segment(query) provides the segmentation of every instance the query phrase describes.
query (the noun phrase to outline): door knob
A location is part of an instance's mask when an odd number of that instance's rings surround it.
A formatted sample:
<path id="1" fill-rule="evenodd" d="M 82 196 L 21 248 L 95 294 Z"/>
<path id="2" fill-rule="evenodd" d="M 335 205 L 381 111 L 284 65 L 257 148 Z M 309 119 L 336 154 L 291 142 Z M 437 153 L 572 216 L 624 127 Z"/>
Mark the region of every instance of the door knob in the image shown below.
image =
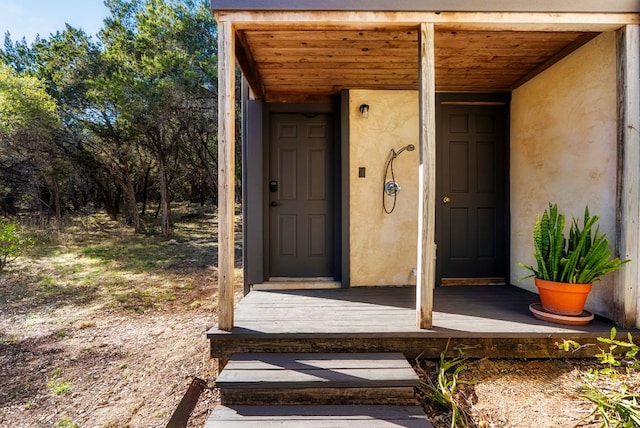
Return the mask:
<path id="1" fill-rule="evenodd" d="M 276 201 L 272 201 L 270 204 L 273 208 L 274 207 L 278 205 Z"/>
<path id="2" fill-rule="evenodd" d="M 444 204 L 449 204 L 451 202 L 451 198 L 447 196 L 444 196 L 442 200 Z"/>

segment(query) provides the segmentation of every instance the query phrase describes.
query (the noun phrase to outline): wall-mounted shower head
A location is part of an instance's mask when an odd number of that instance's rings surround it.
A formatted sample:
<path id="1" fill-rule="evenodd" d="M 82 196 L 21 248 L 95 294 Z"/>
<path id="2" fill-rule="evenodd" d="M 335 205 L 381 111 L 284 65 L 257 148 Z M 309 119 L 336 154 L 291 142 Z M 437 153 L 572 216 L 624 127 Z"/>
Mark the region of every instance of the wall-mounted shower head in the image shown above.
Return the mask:
<path id="1" fill-rule="evenodd" d="M 403 151 L 408 150 L 406 151 L 411 151 L 415 150 L 415 146 L 412 144 L 410 144 L 403 147 L 396 152 L 395 150 L 392 150 L 393 152 L 392 156 L 394 159 L 398 157 Z"/>

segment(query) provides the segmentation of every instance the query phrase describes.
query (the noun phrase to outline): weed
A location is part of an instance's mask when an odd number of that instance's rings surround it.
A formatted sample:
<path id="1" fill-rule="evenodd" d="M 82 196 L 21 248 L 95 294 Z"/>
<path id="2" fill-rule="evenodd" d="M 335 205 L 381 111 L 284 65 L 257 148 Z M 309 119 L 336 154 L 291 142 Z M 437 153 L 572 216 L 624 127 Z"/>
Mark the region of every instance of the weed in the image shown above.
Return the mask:
<path id="1" fill-rule="evenodd" d="M 73 388 L 73 385 L 69 382 L 64 381 L 59 378 L 62 373 L 62 368 L 58 367 L 51 371 L 50 376 L 52 379 L 47 383 L 47 387 L 53 396 L 58 396 L 68 392 Z"/>
<path id="2" fill-rule="evenodd" d="M 607 349 L 601 349 L 596 357 L 603 368 L 590 370 L 582 379 L 583 385 L 581 393 L 581 397 L 591 402 L 594 406 L 591 412 L 582 420 L 598 415 L 603 427 L 615 427 L 628 428 L 640 426 L 640 393 L 631 386 L 619 380 L 619 373 L 640 369 L 640 362 L 638 355 L 640 348 L 633 340 L 631 333 L 627 333 L 627 341 L 617 339 L 617 330 L 613 327 L 608 338 L 599 337 L 598 341 L 608 345 Z M 579 348 L 580 344 L 573 341 L 564 341 L 559 347 L 566 350 Z"/>
<path id="3" fill-rule="evenodd" d="M 56 337 L 62 339 L 68 336 L 68 335 L 67 331 L 63 329 L 64 330 L 58 330 L 56 333 Z"/>
<path id="4" fill-rule="evenodd" d="M 64 417 L 58 422 L 56 426 L 59 428 L 76 428 L 79 426 L 69 417 Z"/>
<path id="5" fill-rule="evenodd" d="M 63 381 L 59 379 L 53 379 L 47 383 L 47 387 L 54 396 L 58 396 L 68 392 L 74 387 L 70 382 Z"/>
<path id="6" fill-rule="evenodd" d="M 434 377 L 428 377 L 421 384 L 419 388 L 431 402 L 441 407 L 450 411 L 451 427 L 469 427 L 474 425 L 471 417 L 465 409 L 464 403 L 461 403 L 458 392 L 459 378 L 460 373 L 468 367 L 465 365 L 466 359 L 462 350 L 458 348 L 458 356 L 451 359 L 445 359 L 447 348 L 440 355 L 437 372 Z"/>
<path id="7" fill-rule="evenodd" d="M 54 286 L 56 283 L 56 279 L 51 276 L 47 275 L 46 274 L 38 283 L 38 285 L 44 288 L 47 287 Z"/>

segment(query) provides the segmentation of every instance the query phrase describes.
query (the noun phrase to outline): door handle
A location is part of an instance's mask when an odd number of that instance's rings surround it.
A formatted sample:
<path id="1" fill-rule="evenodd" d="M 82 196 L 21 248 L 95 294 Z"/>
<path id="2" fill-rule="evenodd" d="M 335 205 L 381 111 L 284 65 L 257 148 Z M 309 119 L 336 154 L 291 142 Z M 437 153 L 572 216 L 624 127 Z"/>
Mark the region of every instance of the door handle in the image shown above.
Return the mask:
<path id="1" fill-rule="evenodd" d="M 273 201 L 269 204 L 273 207 L 276 207 L 278 205 L 276 201 Z"/>
<path id="2" fill-rule="evenodd" d="M 451 198 L 447 196 L 444 196 L 442 200 L 444 204 L 449 204 L 451 202 Z"/>

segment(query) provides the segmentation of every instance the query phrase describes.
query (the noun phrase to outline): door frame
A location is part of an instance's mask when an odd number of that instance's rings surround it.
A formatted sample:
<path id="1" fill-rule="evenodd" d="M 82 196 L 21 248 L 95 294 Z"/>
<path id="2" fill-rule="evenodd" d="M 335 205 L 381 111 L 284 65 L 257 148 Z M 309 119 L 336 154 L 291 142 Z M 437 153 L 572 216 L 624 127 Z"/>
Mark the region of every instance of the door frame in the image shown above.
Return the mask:
<path id="1" fill-rule="evenodd" d="M 505 283 L 508 284 L 510 279 L 510 209 L 510 183 L 509 179 L 510 173 L 510 112 L 511 92 L 507 93 L 488 93 L 484 94 L 474 93 L 436 93 L 436 131 L 439 126 L 444 126 L 444 121 L 442 103 L 450 103 L 464 105 L 490 105 L 494 103 L 504 104 L 506 108 L 505 115 L 505 125 L 503 130 L 505 142 L 505 154 L 506 164 L 504 169 L 505 195 L 504 201 L 505 224 L 504 237 Z M 436 286 L 442 285 L 442 262 L 436 258 Z M 442 240 L 442 230 L 438 227 L 437 209 L 436 211 L 436 228 L 435 232 L 436 244 Z M 439 145 L 438 142 L 436 142 L 436 151 Z M 439 189 L 437 182 L 435 190 Z M 436 139 L 440 134 L 436 132 Z M 436 172 L 436 181 L 438 176 Z"/>
<path id="2" fill-rule="evenodd" d="M 333 267 L 335 281 L 341 281 L 342 275 L 342 248 L 341 231 L 342 227 L 341 180 L 341 163 L 340 124 L 340 118 L 338 105 L 329 103 L 321 104 L 316 103 L 310 104 L 284 104 L 266 103 L 263 108 L 262 125 L 262 164 L 260 169 L 262 174 L 261 183 L 262 207 L 261 211 L 262 223 L 262 269 L 261 282 L 269 281 L 270 275 L 270 256 L 269 251 L 270 239 L 269 220 L 270 222 L 269 192 L 268 186 L 269 182 L 270 131 L 271 115 L 284 113 L 295 114 L 327 114 L 331 116 L 333 121 L 333 164 L 335 177 L 334 182 L 334 207 L 333 211 L 334 221 Z"/>

